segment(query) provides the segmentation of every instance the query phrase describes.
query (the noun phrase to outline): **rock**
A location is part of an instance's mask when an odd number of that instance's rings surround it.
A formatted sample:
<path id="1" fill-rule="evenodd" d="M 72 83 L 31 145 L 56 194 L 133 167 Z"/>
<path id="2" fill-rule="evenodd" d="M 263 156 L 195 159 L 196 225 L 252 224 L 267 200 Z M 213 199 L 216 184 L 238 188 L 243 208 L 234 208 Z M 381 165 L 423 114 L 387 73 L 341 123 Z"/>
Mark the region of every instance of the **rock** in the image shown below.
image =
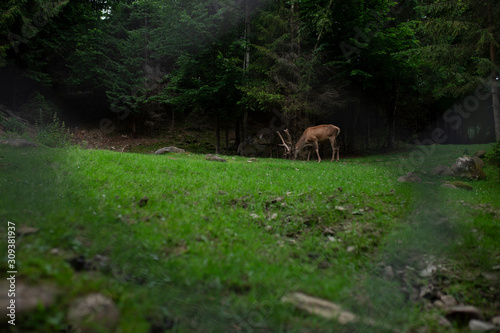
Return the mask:
<path id="1" fill-rule="evenodd" d="M 30 141 L 23 139 L 0 139 L 0 144 L 8 145 L 14 147 L 20 148 L 31 147 L 38 147 L 38 145 Z"/>
<path id="2" fill-rule="evenodd" d="M 27 284 L 20 280 L 15 280 L 15 314 L 22 314 L 34 310 L 40 306 L 47 308 L 54 304 L 56 297 L 58 294 L 58 290 L 55 285 L 44 283 L 40 283 L 36 286 Z M 5 292 L 0 293 L 0 308 L 5 309 L 9 306 L 11 298 L 7 296 L 12 280 L 5 279 L 0 282 L 0 290 L 5 291 Z M 9 278 L 9 274 L 7 274 L 7 278 Z"/>
<path id="3" fill-rule="evenodd" d="M 421 287 L 419 293 L 419 297 L 422 299 L 426 299 L 431 300 L 436 298 L 436 294 L 434 286 L 429 284 L 430 285 L 425 285 Z"/>
<path id="4" fill-rule="evenodd" d="M 496 326 L 490 323 L 479 320 L 473 319 L 471 321 L 470 319 L 468 326 L 471 331 L 476 332 L 485 332 L 493 330 L 497 328 Z"/>
<path id="5" fill-rule="evenodd" d="M 448 295 L 442 295 L 440 299 L 444 304 L 446 307 L 450 307 L 457 306 L 458 304 L 458 302 L 452 296 Z"/>
<path id="6" fill-rule="evenodd" d="M 456 306 L 450 307 L 446 313 L 446 318 L 453 322 L 457 322 L 459 325 L 464 326 L 472 319 L 482 320 L 484 319 L 480 311 L 476 307 L 472 306 L 460 305 L 462 306 Z"/>
<path id="7" fill-rule="evenodd" d="M 454 189 L 458 189 L 455 185 L 448 183 L 443 183 L 441 186 L 441 187 L 446 188 Z"/>
<path id="8" fill-rule="evenodd" d="M 111 299 L 99 293 L 94 293 L 74 300 L 69 306 L 67 318 L 73 330 L 83 333 L 94 333 L 105 331 L 113 332 L 118 322 L 120 314 L 118 308 Z"/>
<path id="9" fill-rule="evenodd" d="M 387 280 L 392 280 L 394 277 L 394 272 L 392 267 L 390 266 L 385 266 L 383 274 L 383 277 Z"/>
<path id="10" fill-rule="evenodd" d="M 482 169 L 477 165 L 476 161 L 471 157 L 463 156 L 464 157 L 459 157 L 455 163 L 452 167 L 453 175 L 457 177 L 464 177 L 472 179 L 482 180 L 486 178 L 486 176 Z"/>
<path id="11" fill-rule="evenodd" d="M 440 316 L 438 320 L 438 324 L 441 326 L 447 327 L 451 327 L 452 325 L 445 317 L 441 316 Z"/>
<path id="12" fill-rule="evenodd" d="M 476 164 L 477 166 L 481 168 L 485 167 L 484 166 L 484 162 L 478 157 L 475 156 L 471 158 L 476 162 Z"/>
<path id="13" fill-rule="evenodd" d="M 451 176 L 453 175 L 453 173 L 450 167 L 442 165 L 434 168 L 430 173 L 434 175 Z"/>
<path id="14" fill-rule="evenodd" d="M 291 303 L 297 307 L 309 313 L 318 315 L 324 318 L 337 320 L 341 324 L 345 324 L 352 323 L 357 321 L 357 317 L 353 313 L 343 310 L 341 306 L 326 300 L 307 295 L 299 292 L 295 292 L 284 296 L 280 301 L 287 303 Z"/>
<path id="15" fill-rule="evenodd" d="M 474 189 L 473 186 L 464 182 L 459 181 L 455 181 L 450 184 L 456 187 L 456 188 L 465 189 L 470 191 Z"/>
<path id="16" fill-rule="evenodd" d="M 480 150 L 476 152 L 473 156 L 473 157 L 484 158 L 486 154 L 486 151 L 484 150 Z"/>
<path id="17" fill-rule="evenodd" d="M 356 249 L 356 247 L 352 246 L 348 246 L 346 250 L 348 253 L 354 252 Z"/>
<path id="18" fill-rule="evenodd" d="M 207 154 L 205 157 L 206 160 L 212 161 L 223 162 L 227 162 L 227 160 L 218 156 L 211 154 Z"/>
<path id="19" fill-rule="evenodd" d="M 491 319 L 493 320 L 491 320 L 494 325 L 499 326 L 500 326 L 500 316 L 496 316 Z"/>
<path id="20" fill-rule="evenodd" d="M 37 228 L 26 226 L 22 226 L 16 230 L 16 234 L 21 235 L 25 235 L 37 233 L 40 230 Z"/>
<path id="21" fill-rule="evenodd" d="M 171 146 L 170 147 L 166 147 L 159 149 L 154 153 L 158 155 L 160 154 L 171 153 L 185 153 L 185 151 L 186 150 Z"/>
<path id="22" fill-rule="evenodd" d="M 415 182 L 419 183 L 422 181 L 420 177 L 416 174 L 411 172 L 408 172 L 406 176 L 402 176 L 398 178 L 398 181 L 401 182 Z"/>
<path id="23" fill-rule="evenodd" d="M 440 309 L 442 309 L 446 308 L 446 307 L 443 301 L 439 300 L 437 300 L 433 302 L 434 307 L 436 307 Z"/>
<path id="24" fill-rule="evenodd" d="M 430 264 L 424 269 L 419 272 L 419 275 L 422 277 L 431 277 L 437 271 L 437 267 L 434 265 Z"/>

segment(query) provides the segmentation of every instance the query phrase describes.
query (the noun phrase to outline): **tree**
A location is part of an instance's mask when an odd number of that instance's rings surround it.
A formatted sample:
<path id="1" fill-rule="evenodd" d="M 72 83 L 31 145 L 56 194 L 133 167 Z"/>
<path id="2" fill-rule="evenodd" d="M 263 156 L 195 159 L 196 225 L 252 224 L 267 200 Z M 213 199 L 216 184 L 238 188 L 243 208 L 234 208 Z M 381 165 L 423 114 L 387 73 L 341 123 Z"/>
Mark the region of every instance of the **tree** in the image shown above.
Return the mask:
<path id="1" fill-rule="evenodd" d="M 497 55 L 499 47 L 498 36 L 500 25 L 494 18 L 500 14 L 500 7 L 494 4 L 494 0 L 475 0 L 457 1 L 437 1 L 427 2 L 418 8 L 423 18 L 422 27 L 425 34 L 423 41 L 423 47 L 418 50 L 419 54 L 427 60 L 427 65 L 431 70 L 437 84 L 433 94 L 437 97 L 448 96 L 459 97 L 464 96 L 472 91 L 483 81 L 485 77 L 489 77 L 495 133 L 496 138 L 500 140 L 500 104 L 498 100 L 498 72 Z"/>

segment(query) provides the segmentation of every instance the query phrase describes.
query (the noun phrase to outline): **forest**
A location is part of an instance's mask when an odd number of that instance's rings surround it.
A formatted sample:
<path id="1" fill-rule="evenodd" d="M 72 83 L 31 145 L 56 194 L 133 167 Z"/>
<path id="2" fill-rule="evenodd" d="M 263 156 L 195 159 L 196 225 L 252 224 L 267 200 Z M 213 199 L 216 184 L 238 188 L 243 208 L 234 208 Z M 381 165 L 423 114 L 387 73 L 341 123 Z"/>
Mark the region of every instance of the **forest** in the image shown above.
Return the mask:
<path id="1" fill-rule="evenodd" d="M 499 14 L 500 6 L 493 0 L 415 1 L 368 0 L 347 2 L 334 0 L 85 0 L 76 1 L 60 0 L 9 0 L 0 4 L 0 104 L 33 123 L 43 118 L 52 119 L 55 112 L 70 125 L 98 127 L 105 135 L 124 132 L 134 136 L 150 135 L 166 129 L 174 130 L 183 120 L 198 119 L 209 125 L 216 152 L 235 153 L 240 144 L 267 130 L 276 139 L 275 132 L 288 127 L 297 138 L 307 126 L 330 123 L 341 128 L 342 151 L 380 151 L 399 147 L 401 143 L 491 143 L 500 138 L 500 105 L 498 99 Z M 439 128 L 439 139 L 434 133 Z"/>
<path id="2" fill-rule="evenodd" d="M 0 307 L 4 309 L 1 332 L 82 332 L 148 333 L 171 332 L 389 333 L 498 332 L 500 328 L 500 107 L 499 97 L 500 7 L 498 0 L 7 0 L 0 3 L 0 239 L 1 256 Z M 331 142 L 310 156 L 324 163 L 304 162 L 307 145 L 320 133 Z"/>

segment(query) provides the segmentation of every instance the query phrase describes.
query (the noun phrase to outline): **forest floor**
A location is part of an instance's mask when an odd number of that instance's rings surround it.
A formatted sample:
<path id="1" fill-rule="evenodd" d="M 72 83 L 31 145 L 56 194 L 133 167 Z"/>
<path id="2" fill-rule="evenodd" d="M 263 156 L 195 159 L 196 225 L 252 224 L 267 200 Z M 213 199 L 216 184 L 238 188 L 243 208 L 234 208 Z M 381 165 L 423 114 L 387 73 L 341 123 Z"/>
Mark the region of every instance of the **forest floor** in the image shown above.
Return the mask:
<path id="1" fill-rule="evenodd" d="M 491 145 L 415 147 L 406 152 L 354 158 L 342 158 L 339 164 L 225 156 L 227 163 L 207 161 L 203 155 L 194 153 L 158 155 L 149 154 L 167 141 L 143 141 L 148 154 L 128 153 L 126 149 L 32 148 L 22 150 L 0 146 L 1 221 L 6 227 L 1 230 L 0 247 L 7 248 L 10 225 L 15 229 L 16 251 L 15 255 L 16 285 L 19 290 L 16 326 L 8 325 L 10 332 L 65 332 L 91 325 L 81 318 L 90 315 L 92 324 L 99 323 L 109 331 L 128 332 L 468 332 L 470 325 L 495 325 L 500 315 L 500 182 L 497 169 L 488 165 L 484 169 L 488 177 L 485 181 L 462 180 L 470 190 L 441 187 L 445 181 L 453 182 L 459 179 L 432 175 L 428 172 L 437 165 L 450 165 L 466 151 L 489 149 Z M 416 152 L 425 157 L 414 171 L 422 178 L 422 183 L 403 183 L 396 180 L 408 172 L 408 162 Z M 81 298 L 97 294 L 102 303 L 90 305 Z M 30 305 L 23 295 L 31 295 L 44 305 Z M 2 271 L 11 271 L 6 255 L 0 264 Z M 8 305 L 7 292 L 2 292 L 0 301 Z"/>

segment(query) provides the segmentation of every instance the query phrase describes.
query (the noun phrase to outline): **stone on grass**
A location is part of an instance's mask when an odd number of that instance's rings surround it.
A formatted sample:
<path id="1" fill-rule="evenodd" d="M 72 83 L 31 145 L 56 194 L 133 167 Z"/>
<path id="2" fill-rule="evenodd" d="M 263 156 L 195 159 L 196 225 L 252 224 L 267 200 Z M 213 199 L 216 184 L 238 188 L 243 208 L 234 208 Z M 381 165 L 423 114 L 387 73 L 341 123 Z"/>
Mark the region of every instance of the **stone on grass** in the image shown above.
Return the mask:
<path id="1" fill-rule="evenodd" d="M 460 306 L 455 306 L 449 307 L 446 313 L 446 318 L 451 321 L 456 323 L 461 326 L 464 326 L 468 324 L 470 320 L 476 319 L 478 320 L 482 320 L 484 319 L 480 311 L 476 307 L 472 306 L 462 305 L 458 305 Z"/>
<path id="2" fill-rule="evenodd" d="M 475 156 L 471 158 L 475 161 L 476 165 L 480 168 L 483 168 L 484 166 L 484 162 L 478 157 Z"/>
<path id="3" fill-rule="evenodd" d="M 415 182 L 419 183 L 422 181 L 420 177 L 416 174 L 411 172 L 408 172 L 407 175 L 399 177 L 398 180 L 400 182 Z"/>
<path id="4" fill-rule="evenodd" d="M 337 320 L 341 324 L 346 324 L 356 322 L 358 318 L 353 313 L 343 310 L 341 306 L 326 300 L 311 296 L 299 292 L 295 292 L 282 297 L 281 302 L 290 303 L 299 308 L 309 313 L 317 315 L 327 319 L 332 319 Z"/>
<path id="5" fill-rule="evenodd" d="M 473 319 L 471 320 L 470 320 L 468 325 L 469 329 L 473 332 L 486 332 L 494 330 L 498 329 L 497 328 L 496 326 L 490 323 L 479 320 Z"/>
<path id="6" fill-rule="evenodd" d="M 166 147 L 159 149 L 154 153 L 158 155 L 160 154 L 171 153 L 185 153 L 185 151 L 186 150 L 171 146 L 170 147 Z"/>
<path id="7" fill-rule="evenodd" d="M 59 293 L 59 292 L 55 285 L 44 283 L 40 283 L 37 285 L 29 285 L 20 280 L 9 280 L 9 274 L 5 280 L 0 282 L 0 289 L 5 292 L 0 293 L 0 307 L 5 310 L 10 304 L 11 299 L 8 295 L 7 291 L 11 288 L 11 284 L 15 283 L 16 298 L 15 307 L 16 314 L 20 314 L 35 310 L 40 306 L 47 308 L 54 304 L 56 297 Z"/>
<path id="8" fill-rule="evenodd" d="M 452 167 L 453 175 L 457 177 L 464 177 L 472 179 L 481 180 L 485 179 L 487 177 L 483 171 L 473 158 L 465 156 L 458 158 L 455 163 Z"/>
<path id="9" fill-rule="evenodd" d="M 78 332 L 85 333 L 95 333 L 105 331 L 113 332 L 118 324 L 120 313 L 118 308 L 112 299 L 99 293 L 93 293 L 86 296 L 76 299 L 69 305 L 69 309 L 67 315 L 68 322 L 71 324 L 71 328 Z"/>
<path id="10" fill-rule="evenodd" d="M 205 157 L 206 160 L 212 161 L 223 162 L 227 162 L 227 160 L 218 156 L 211 154 L 207 154 Z"/>
<path id="11" fill-rule="evenodd" d="M 441 187 L 446 188 L 454 189 L 458 189 L 455 185 L 448 183 L 443 183 L 441 186 Z"/>
<path id="12" fill-rule="evenodd" d="M 384 279 L 388 280 L 392 280 L 394 277 L 394 272 L 392 267 L 388 265 L 389 266 L 385 266 L 384 269 L 383 275 Z"/>

